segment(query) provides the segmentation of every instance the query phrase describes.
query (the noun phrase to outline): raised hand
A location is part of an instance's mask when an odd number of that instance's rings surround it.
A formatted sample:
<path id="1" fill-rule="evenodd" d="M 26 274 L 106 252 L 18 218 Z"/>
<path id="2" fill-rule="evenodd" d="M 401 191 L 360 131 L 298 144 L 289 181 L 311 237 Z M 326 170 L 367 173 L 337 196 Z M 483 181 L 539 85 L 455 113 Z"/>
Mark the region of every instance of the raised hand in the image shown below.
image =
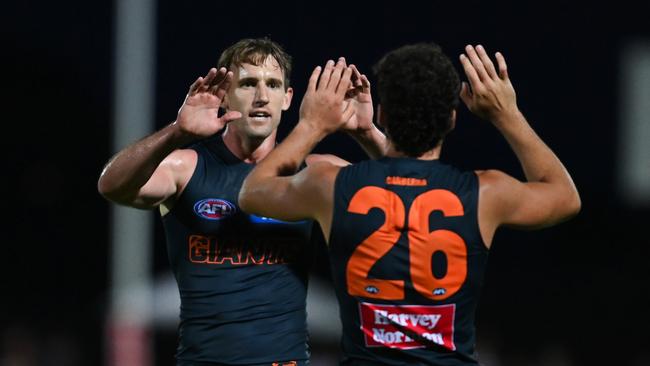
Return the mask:
<path id="1" fill-rule="evenodd" d="M 352 79 L 352 86 L 346 94 L 346 99 L 345 103 L 349 104 L 354 111 L 354 113 L 351 117 L 342 127 L 344 131 L 363 133 L 369 130 L 373 127 L 373 115 L 374 111 L 372 102 L 372 98 L 370 90 L 370 83 L 366 76 L 358 71 L 355 65 L 349 65 L 352 72 L 351 81 Z"/>
<path id="2" fill-rule="evenodd" d="M 498 52 L 495 55 L 498 67 L 498 73 L 494 64 L 481 45 L 474 47 L 468 44 L 465 48 L 466 54 L 461 54 L 460 59 L 469 83 L 463 82 L 460 94 L 461 98 L 471 112 L 482 118 L 497 124 L 514 113 L 518 113 L 515 91 L 508 76 L 506 63 L 502 54 Z"/>
<path id="3" fill-rule="evenodd" d="M 308 123 L 313 128 L 319 129 L 326 133 L 331 133 L 337 130 L 347 121 L 351 118 L 354 113 L 354 109 L 349 106 L 344 106 L 344 99 L 352 83 L 351 80 L 352 70 L 346 66 L 344 58 L 340 58 L 336 64 L 330 59 L 322 70 L 320 66 L 315 68 L 309 80 L 307 90 L 303 98 L 300 109 L 300 120 Z"/>
<path id="4" fill-rule="evenodd" d="M 219 108 L 228 89 L 232 81 L 233 73 L 223 67 L 218 70 L 215 68 L 211 68 L 205 77 L 199 77 L 190 87 L 183 104 L 179 110 L 176 122 L 183 131 L 195 137 L 208 137 L 221 130 L 229 122 L 236 119 L 241 118 L 241 113 L 236 111 L 231 111 L 220 117 L 218 115 Z"/>

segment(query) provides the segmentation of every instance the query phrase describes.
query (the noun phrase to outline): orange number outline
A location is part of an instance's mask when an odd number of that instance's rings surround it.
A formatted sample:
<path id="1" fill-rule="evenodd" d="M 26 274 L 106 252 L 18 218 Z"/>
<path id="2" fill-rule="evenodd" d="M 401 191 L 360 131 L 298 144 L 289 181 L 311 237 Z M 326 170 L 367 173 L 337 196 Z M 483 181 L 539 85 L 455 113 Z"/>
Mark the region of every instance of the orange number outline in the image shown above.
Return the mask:
<path id="1" fill-rule="evenodd" d="M 408 230 L 410 274 L 414 287 L 422 296 L 435 300 L 443 300 L 451 296 L 461 288 L 467 276 L 467 248 L 464 240 L 455 232 L 443 229 L 429 231 L 429 215 L 434 211 L 441 211 L 444 217 L 465 215 L 461 200 L 452 192 L 442 189 L 434 189 L 418 195 L 413 202 L 409 210 Z M 369 279 L 368 275 L 373 265 L 396 244 L 405 226 L 405 207 L 400 197 L 392 191 L 380 187 L 368 186 L 358 190 L 349 202 L 348 212 L 366 215 L 373 207 L 384 211 L 385 219 L 382 225 L 356 247 L 347 263 L 346 270 L 346 281 L 349 295 L 386 300 L 404 300 L 404 281 L 391 279 Z M 447 273 L 441 278 L 437 278 L 432 274 L 431 259 L 434 253 L 440 250 L 447 258 Z"/>

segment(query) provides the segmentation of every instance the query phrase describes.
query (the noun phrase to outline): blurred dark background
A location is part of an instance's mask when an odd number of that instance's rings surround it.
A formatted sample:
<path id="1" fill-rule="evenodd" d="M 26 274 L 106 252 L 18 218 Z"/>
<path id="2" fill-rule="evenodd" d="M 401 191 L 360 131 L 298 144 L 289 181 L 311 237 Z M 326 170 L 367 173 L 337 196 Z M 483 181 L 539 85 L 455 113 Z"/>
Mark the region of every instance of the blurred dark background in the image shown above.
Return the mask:
<path id="1" fill-rule="evenodd" d="M 157 129 L 174 120 L 189 85 L 216 63 L 221 50 L 241 38 L 267 36 L 282 44 L 294 59 L 292 81 L 296 96 L 280 127 L 281 139 L 292 129 L 310 70 L 328 59 L 344 56 L 372 78 L 371 67 L 383 53 L 408 42 L 433 41 L 441 45 L 462 72 L 457 57 L 467 43 L 485 45 L 489 52 L 500 51 L 505 55 L 521 109 L 537 132 L 566 164 L 581 194 L 584 208 L 577 218 L 555 227 L 533 232 L 500 229 L 495 238 L 482 297 L 477 312 L 478 347 L 485 365 L 650 365 L 650 300 L 650 242 L 647 229 L 650 223 L 650 193 L 627 197 L 620 178 L 626 142 L 622 137 L 625 110 L 629 108 L 623 56 L 632 44 L 650 48 L 647 2 L 618 1 L 612 3 L 439 1 L 311 2 L 297 1 L 267 2 L 161 1 L 157 3 L 155 61 L 155 120 Z M 104 319 L 108 306 L 110 241 L 110 205 L 96 192 L 96 181 L 105 162 L 115 152 L 111 146 L 115 4 L 110 1 L 70 1 L 66 2 L 4 1 L 0 21 L 3 103 L 3 183 L 5 215 L 2 224 L 0 327 L 0 365 L 104 365 Z M 486 122 L 478 120 L 461 105 L 456 130 L 447 138 L 441 159 L 468 169 L 498 168 L 523 179 L 519 164 L 500 135 Z M 172 365 L 176 339 L 175 326 L 153 328 L 155 365 Z M 366 158 L 348 136 L 334 135 L 323 141 L 316 151 L 335 153 L 353 162 Z M 169 273 L 161 229 L 157 218 L 152 276 Z M 327 364 L 338 343 L 314 338 L 314 364 Z M 325 260 L 314 265 L 314 276 L 328 282 Z M 650 171 L 650 158 L 646 148 L 645 163 L 635 168 Z M 643 115 L 640 121 L 650 125 L 650 115 Z M 650 104 L 650 94 L 638 98 Z"/>

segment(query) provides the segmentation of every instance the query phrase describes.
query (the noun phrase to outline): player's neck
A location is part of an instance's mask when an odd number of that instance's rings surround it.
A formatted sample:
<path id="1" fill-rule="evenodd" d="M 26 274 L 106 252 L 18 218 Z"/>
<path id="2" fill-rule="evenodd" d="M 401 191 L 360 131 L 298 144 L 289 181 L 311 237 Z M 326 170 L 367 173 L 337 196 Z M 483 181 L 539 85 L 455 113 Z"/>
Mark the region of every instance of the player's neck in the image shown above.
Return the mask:
<path id="1" fill-rule="evenodd" d="M 418 160 L 435 160 L 439 159 L 441 150 L 442 142 L 434 148 L 417 157 Z M 392 142 L 388 141 L 387 145 L 388 144 L 385 156 L 388 157 L 409 157 L 406 154 L 396 149 Z"/>
<path id="2" fill-rule="evenodd" d="M 224 132 L 222 136 L 225 146 L 237 157 L 247 163 L 257 163 L 268 155 L 274 147 L 276 143 L 277 130 L 273 131 L 270 135 L 263 139 L 252 138 L 243 134 L 228 128 Z"/>

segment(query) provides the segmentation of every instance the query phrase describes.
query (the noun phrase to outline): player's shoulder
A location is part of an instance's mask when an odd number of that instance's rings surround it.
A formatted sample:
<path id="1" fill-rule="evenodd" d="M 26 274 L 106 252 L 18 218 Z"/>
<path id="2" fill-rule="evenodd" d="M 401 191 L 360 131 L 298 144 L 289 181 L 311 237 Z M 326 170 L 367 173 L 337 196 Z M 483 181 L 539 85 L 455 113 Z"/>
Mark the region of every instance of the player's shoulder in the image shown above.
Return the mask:
<path id="1" fill-rule="evenodd" d="M 492 184 L 496 184 L 513 179 L 510 175 L 500 170 L 496 169 L 489 169 L 485 170 L 474 170 L 474 172 L 478 177 L 480 182 L 487 185 Z"/>
<path id="2" fill-rule="evenodd" d="M 185 148 L 177 149 L 171 152 L 164 160 L 165 163 L 177 168 L 190 167 L 195 167 L 198 156 L 197 152 L 193 149 Z"/>
<path id="3" fill-rule="evenodd" d="M 496 169 L 490 169 L 486 170 L 476 170 L 475 173 L 477 175 L 479 184 L 479 190 L 482 197 L 485 198 L 491 197 L 495 198 L 499 201 L 509 198 L 522 184 L 519 180 L 500 170 Z"/>
<path id="4" fill-rule="evenodd" d="M 182 190 L 191 178 L 198 164 L 198 156 L 196 151 L 189 149 L 177 149 L 172 152 L 160 163 L 159 168 L 170 176 Z"/>
<path id="5" fill-rule="evenodd" d="M 307 163 L 307 167 L 304 169 L 305 173 L 313 179 L 318 180 L 326 179 L 335 177 L 339 170 L 344 167 L 350 164 L 343 165 L 338 162 L 334 162 L 329 160 L 315 160 Z"/>
<path id="6" fill-rule="evenodd" d="M 321 163 L 328 163 L 332 165 L 343 167 L 351 164 L 350 162 L 342 158 L 332 154 L 309 154 L 305 160 L 307 166 L 313 165 Z"/>

